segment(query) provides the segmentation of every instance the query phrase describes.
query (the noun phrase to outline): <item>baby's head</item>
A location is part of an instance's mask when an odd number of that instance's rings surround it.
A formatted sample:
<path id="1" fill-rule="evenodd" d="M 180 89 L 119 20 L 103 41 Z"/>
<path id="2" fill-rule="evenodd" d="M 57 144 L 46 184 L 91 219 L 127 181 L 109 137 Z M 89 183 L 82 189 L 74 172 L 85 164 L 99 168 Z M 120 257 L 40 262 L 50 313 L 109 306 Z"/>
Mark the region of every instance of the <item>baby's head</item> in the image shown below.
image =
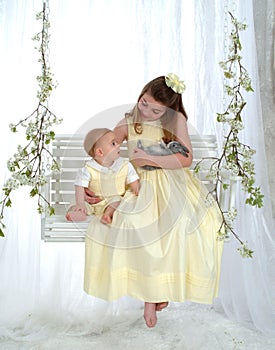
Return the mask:
<path id="1" fill-rule="evenodd" d="M 109 163 L 112 162 L 119 157 L 120 153 L 120 144 L 116 141 L 116 137 L 113 131 L 109 129 L 105 128 L 97 128 L 89 131 L 85 137 L 83 146 L 88 155 L 89 155 L 95 159 L 100 160 L 100 164 L 106 161 Z"/>

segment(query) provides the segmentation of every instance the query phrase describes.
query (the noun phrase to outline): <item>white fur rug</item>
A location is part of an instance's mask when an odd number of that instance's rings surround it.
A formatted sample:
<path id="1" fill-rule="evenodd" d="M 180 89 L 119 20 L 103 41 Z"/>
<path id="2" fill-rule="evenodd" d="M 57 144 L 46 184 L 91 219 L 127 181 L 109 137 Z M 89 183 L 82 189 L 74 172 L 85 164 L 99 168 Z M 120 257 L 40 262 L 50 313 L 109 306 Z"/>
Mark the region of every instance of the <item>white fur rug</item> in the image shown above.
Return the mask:
<path id="1" fill-rule="evenodd" d="M 105 320 L 101 320 L 97 330 L 93 326 L 93 332 L 81 334 L 81 327 L 71 328 L 60 334 L 54 324 L 41 332 L 38 324 L 36 332 L 30 334 L 24 329 L 15 329 L 13 333 L 4 335 L 0 332 L 0 349 L 5 350 L 89 350 L 93 349 L 100 350 L 136 350 L 149 349 L 166 350 L 170 349 L 199 350 L 240 350 L 244 349 L 255 350 L 268 350 L 275 349 L 275 338 L 263 334 L 248 326 L 240 325 L 231 321 L 223 315 L 219 313 L 209 306 L 187 303 L 180 305 L 171 304 L 168 308 L 158 314 L 158 322 L 156 328 L 150 329 L 145 326 L 142 314 L 142 309 L 129 310 L 127 315 L 112 316 Z"/>

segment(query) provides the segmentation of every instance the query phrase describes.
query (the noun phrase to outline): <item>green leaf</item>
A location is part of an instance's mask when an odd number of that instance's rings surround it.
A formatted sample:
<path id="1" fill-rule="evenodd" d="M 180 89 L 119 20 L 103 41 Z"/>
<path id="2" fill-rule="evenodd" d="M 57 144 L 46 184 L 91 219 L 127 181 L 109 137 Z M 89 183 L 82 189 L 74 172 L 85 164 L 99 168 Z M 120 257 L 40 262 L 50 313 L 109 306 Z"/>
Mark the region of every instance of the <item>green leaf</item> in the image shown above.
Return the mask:
<path id="1" fill-rule="evenodd" d="M 5 205 L 7 207 L 11 207 L 12 203 L 9 197 Z"/>
<path id="2" fill-rule="evenodd" d="M 55 209 L 54 208 L 50 206 L 49 208 L 49 212 L 50 216 L 55 214 Z"/>
<path id="3" fill-rule="evenodd" d="M 3 188 L 3 189 L 5 196 L 9 196 L 12 190 L 9 188 Z"/>
<path id="4" fill-rule="evenodd" d="M 3 230 L 0 228 L 0 237 L 5 237 Z"/>
<path id="5" fill-rule="evenodd" d="M 30 192 L 30 197 L 33 197 L 39 193 L 38 188 L 34 187 Z"/>
<path id="6" fill-rule="evenodd" d="M 200 170 L 200 166 L 198 165 L 196 165 L 193 170 L 196 175 L 199 171 Z"/>
<path id="7" fill-rule="evenodd" d="M 233 74 L 229 71 L 224 71 L 224 76 L 229 79 L 231 79 L 233 76 Z"/>
<path id="8" fill-rule="evenodd" d="M 254 92 L 253 88 L 251 86 L 250 84 L 248 87 L 247 86 L 245 90 L 248 92 L 251 92 L 249 91 Z"/>

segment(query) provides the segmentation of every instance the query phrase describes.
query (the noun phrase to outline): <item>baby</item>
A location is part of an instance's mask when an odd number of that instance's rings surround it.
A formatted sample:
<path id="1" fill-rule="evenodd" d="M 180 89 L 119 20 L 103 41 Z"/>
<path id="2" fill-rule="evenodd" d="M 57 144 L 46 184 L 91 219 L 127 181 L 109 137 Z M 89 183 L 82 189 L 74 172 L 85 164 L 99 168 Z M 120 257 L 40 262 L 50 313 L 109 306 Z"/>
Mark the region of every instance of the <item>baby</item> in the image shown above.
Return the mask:
<path id="1" fill-rule="evenodd" d="M 101 217 L 101 222 L 109 225 L 112 221 L 113 215 L 120 202 L 122 197 L 128 188 L 136 195 L 138 195 L 139 189 L 139 178 L 132 164 L 127 160 L 120 157 L 120 145 L 116 140 L 114 132 L 106 128 L 98 128 L 89 131 L 84 140 L 84 149 L 92 158 L 86 162 L 85 166 L 78 171 L 75 183 L 75 205 L 70 207 L 66 215 L 67 221 L 82 221 L 86 220 L 87 216 L 94 214 Z M 92 205 L 85 202 L 85 188 L 87 187 L 103 200 Z"/>

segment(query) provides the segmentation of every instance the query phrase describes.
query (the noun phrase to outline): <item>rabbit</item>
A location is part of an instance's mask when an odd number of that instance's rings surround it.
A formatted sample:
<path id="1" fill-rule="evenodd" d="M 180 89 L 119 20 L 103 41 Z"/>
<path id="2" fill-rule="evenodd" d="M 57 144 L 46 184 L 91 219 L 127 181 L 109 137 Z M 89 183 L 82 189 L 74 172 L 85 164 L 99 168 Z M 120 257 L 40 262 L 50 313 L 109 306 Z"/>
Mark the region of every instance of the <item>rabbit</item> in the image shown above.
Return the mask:
<path id="1" fill-rule="evenodd" d="M 188 158 L 188 154 L 189 152 L 188 148 L 181 144 L 177 141 L 171 141 L 166 144 L 162 139 L 158 144 L 154 144 L 149 146 L 143 146 L 141 140 L 137 140 L 137 147 L 143 150 L 147 153 L 151 155 L 158 155 L 156 156 L 168 155 L 177 153 L 181 153 L 183 155 Z M 158 167 L 146 165 L 141 168 L 148 170 L 152 170 L 160 168 Z"/>

